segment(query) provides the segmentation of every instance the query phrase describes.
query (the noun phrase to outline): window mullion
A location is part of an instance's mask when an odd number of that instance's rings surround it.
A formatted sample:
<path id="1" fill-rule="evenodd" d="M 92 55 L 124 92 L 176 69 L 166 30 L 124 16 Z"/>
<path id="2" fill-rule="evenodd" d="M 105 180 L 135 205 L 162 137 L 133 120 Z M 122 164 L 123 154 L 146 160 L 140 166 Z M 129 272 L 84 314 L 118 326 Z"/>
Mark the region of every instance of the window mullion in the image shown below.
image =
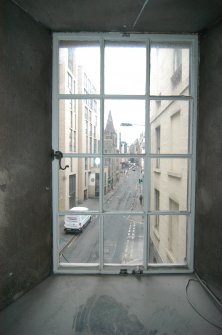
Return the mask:
<path id="1" fill-rule="evenodd" d="M 196 140 L 197 118 L 197 89 L 198 67 L 198 47 L 197 40 L 192 40 L 192 46 L 190 50 L 190 58 L 191 62 L 190 71 L 190 93 L 193 99 L 190 103 L 190 110 L 189 137 L 190 151 L 192 155 L 192 159 L 189 160 L 190 173 L 189 178 L 189 205 L 190 215 L 187 220 L 187 257 L 188 267 L 193 270 L 194 264 L 194 233 L 195 211 L 195 184 L 196 162 Z"/>
<path id="2" fill-rule="evenodd" d="M 52 146 L 53 150 L 58 150 L 59 144 L 59 97 L 58 99 L 59 91 L 59 55 L 58 38 L 54 35 L 53 42 L 53 77 L 52 86 L 53 84 L 52 90 L 53 94 L 52 95 Z M 53 266 L 54 272 L 58 272 L 57 271 L 59 264 L 59 232 L 58 217 L 59 219 L 58 212 L 58 204 L 59 182 L 58 184 L 59 176 L 58 161 L 54 160 L 52 163 L 52 183 L 53 187 L 52 198 L 53 220 Z"/>
<path id="3" fill-rule="evenodd" d="M 146 271 L 149 257 L 149 219 L 147 214 L 150 208 L 150 191 L 149 193 L 150 187 L 150 158 L 148 154 L 150 153 L 150 110 L 150 94 L 149 96 L 150 90 L 150 42 L 151 41 L 147 40 L 146 45 L 146 89 L 145 112 L 145 149 L 144 172 L 144 183 L 144 221 L 144 238 L 143 259 L 143 263 L 144 269 Z"/>
<path id="4" fill-rule="evenodd" d="M 100 121 L 101 119 L 100 126 L 100 160 L 100 186 L 99 207 L 100 216 L 99 219 L 99 264 L 100 270 L 102 270 L 104 265 L 104 217 L 100 214 L 103 212 L 104 194 L 104 162 L 103 158 L 104 146 L 104 40 L 105 39 L 101 38 L 100 43 L 100 96 Z"/>

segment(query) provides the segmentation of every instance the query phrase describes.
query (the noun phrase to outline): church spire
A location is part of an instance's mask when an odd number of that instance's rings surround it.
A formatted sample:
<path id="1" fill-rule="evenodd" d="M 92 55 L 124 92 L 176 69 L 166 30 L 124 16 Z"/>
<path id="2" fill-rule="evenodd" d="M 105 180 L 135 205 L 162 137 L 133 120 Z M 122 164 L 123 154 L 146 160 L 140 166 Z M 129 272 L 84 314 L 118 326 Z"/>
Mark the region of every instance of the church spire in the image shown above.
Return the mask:
<path id="1" fill-rule="evenodd" d="M 108 116 L 108 117 L 106 125 L 105 132 L 110 133 L 115 133 L 115 129 L 114 127 L 112 115 L 110 110 Z"/>

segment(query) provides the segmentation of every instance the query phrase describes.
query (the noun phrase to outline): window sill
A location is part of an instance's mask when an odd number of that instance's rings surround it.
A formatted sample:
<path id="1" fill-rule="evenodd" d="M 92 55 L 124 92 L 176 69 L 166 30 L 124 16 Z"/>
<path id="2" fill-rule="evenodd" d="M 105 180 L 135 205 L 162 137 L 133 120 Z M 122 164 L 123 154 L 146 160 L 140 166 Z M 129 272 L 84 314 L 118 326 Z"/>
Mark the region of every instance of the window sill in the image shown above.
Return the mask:
<path id="1" fill-rule="evenodd" d="M 181 179 L 182 177 L 183 176 L 179 173 L 177 173 L 172 171 L 168 171 L 167 173 L 169 177 L 176 178 L 177 179 Z"/>
<path id="2" fill-rule="evenodd" d="M 154 228 L 154 234 L 157 240 L 160 241 L 160 236 L 158 231 L 157 228 Z"/>
<path id="3" fill-rule="evenodd" d="M 154 168 L 154 170 L 153 170 L 155 173 L 160 174 L 161 172 L 162 171 L 158 168 Z"/>
<path id="4" fill-rule="evenodd" d="M 175 263 L 175 261 L 176 261 L 174 256 L 173 255 L 172 251 L 171 251 L 168 249 L 166 249 L 166 253 L 169 260 L 173 263 Z"/>

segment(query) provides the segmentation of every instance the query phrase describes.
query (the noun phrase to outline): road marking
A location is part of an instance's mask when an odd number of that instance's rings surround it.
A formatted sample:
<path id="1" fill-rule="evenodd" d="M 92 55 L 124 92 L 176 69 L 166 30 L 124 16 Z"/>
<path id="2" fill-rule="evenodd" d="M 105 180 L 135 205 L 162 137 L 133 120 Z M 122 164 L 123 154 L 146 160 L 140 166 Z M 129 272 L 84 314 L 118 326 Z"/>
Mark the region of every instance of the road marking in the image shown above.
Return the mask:
<path id="1" fill-rule="evenodd" d="M 61 250 L 59 253 L 60 256 L 64 250 L 68 247 L 69 248 L 72 243 L 79 237 L 74 235 L 67 243 Z"/>

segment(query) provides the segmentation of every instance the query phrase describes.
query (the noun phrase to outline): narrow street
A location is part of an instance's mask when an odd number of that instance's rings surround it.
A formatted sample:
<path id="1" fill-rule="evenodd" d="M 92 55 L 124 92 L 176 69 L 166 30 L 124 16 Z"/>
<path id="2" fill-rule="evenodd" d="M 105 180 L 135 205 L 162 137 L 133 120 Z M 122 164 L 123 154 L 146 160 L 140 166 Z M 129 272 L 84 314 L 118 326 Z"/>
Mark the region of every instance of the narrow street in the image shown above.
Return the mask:
<path id="1" fill-rule="evenodd" d="M 104 223 L 104 264 L 142 264 L 143 254 L 143 217 L 140 215 L 129 215 L 127 216 L 115 214 L 105 216 Z M 99 263 L 99 216 L 93 215 L 91 221 L 81 234 L 65 234 L 63 228 L 63 220 L 60 221 L 60 241 L 61 245 L 60 252 L 60 262 L 77 263 Z M 103 200 L 105 200 L 104 207 L 106 211 L 116 211 L 120 210 L 135 211 L 142 211 L 143 207 L 140 203 L 139 197 L 141 190 L 138 181 L 140 174 L 138 168 L 134 171 L 130 170 L 127 174 L 122 174 L 118 183 L 116 184 L 114 189 L 107 193 Z"/>

